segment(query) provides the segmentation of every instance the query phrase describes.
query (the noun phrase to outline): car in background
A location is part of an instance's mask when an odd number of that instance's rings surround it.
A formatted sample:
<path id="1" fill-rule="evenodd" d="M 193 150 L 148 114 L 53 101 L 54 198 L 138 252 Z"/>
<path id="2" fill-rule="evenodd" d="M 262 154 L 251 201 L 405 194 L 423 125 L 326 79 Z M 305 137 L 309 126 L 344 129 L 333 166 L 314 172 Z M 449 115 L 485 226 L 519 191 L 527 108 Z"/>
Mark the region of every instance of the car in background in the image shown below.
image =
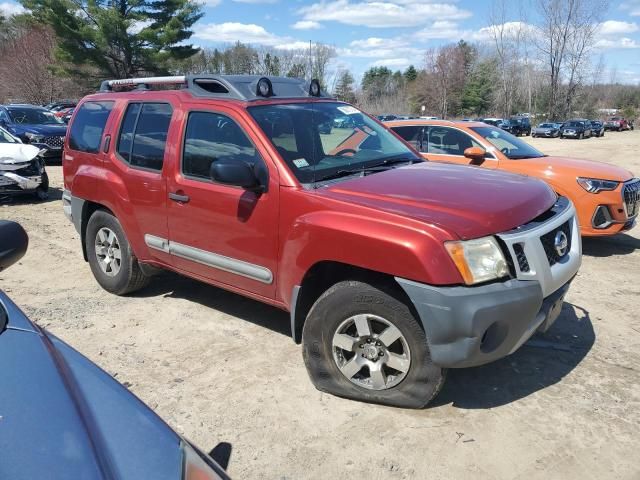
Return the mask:
<path id="1" fill-rule="evenodd" d="M 65 123 L 50 111 L 42 107 L 24 104 L 12 104 L 8 105 L 0 105 L 0 126 L 19 138 L 24 143 L 29 143 L 42 150 L 41 156 L 46 159 L 52 159 L 57 160 L 61 159 L 63 146 L 67 127 Z"/>
<path id="2" fill-rule="evenodd" d="M 58 480 L 71 478 L 89 480 L 118 479 L 190 480 L 219 480 L 228 478 L 220 466 L 173 430 L 148 407 L 106 372 L 51 333 L 32 322 L 4 292 L 0 290 L 0 370 L 0 407 L 2 459 L 0 463 L 0 478 L 13 480 L 44 479 Z M 21 259 L 27 250 L 28 238 L 23 228 L 15 222 L 0 220 L 0 272 Z"/>
<path id="3" fill-rule="evenodd" d="M 540 124 L 532 130 L 531 136 L 534 138 L 538 137 L 551 138 L 555 138 L 559 137 L 562 124 L 558 123 L 549 122 L 545 122 Z"/>
<path id="4" fill-rule="evenodd" d="M 531 135 L 532 128 L 529 117 L 519 116 L 514 116 L 510 118 L 510 122 L 512 126 L 510 133 L 511 133 L 517 136 L 525 135 L 527 136 Z"/>
<path id="5" fill-rule="evenodd" d="M 66 109 L 75 107 L 77 103 L 73 101 L 61 101 L 59 102 L 55 102 L 48 104 L 43 107 L 47 109 L 48 110 L 53 112 L 57 112 L 62 109 Z"/>
<path id="6" fill-rule="evenodd" d="M 76 107 L 64 107 L 66 108 L 61 108 L 53 112 L 56 117 L 61 118 L 65 117 L 69 111 L 71 111 Z"/>
<path id="7" fill-rule="evenodd" d="M 334 117 L 332 122 L 333 124 L 333 128 L 351 128 L 355 127 L 355 124 L 351 115 L 341 115 L 341 116 Z M 325 123 L 327 122 L 322 122 Z"/>
<path id="8" fill-rule="evenodd" d="M 560 130 L 560 138 L 578 138 L 576 139 L 590 138 L 592 135 L 592 127 L 590 121 L 582 119 L 573 119 L 575 120 L 570 120 L 564 123 L 563 124 Z"/>
<path id="9" fill-rule="evenodd" d="M 592 128 L 592 132 L 593 136 L 597 137 L 601 137 L 604 136 L 605 132 L 605 128 L 604 123 L 598 120 L 590 120 Z"/>
<path id="10" fill-rule="evenodd" d="M 68 109 L 65 114 L 61 117 L 64 123 L 67 124 L 68 124 L 75 110 L 75 106 L 74 108 Z M 331 126 L 329 125 L 329 131 L 326 133 L 330 133 L 331 129 L 330 128 Z"/>
<path id="11" fill-rule="evenodd" d="M 480 121 L 489 125 L 491 125 L 496 126 L 500 128 L 500 124 L 501 126 L 505 120 L 501 118 L 484 118 L 480 120 Z"/>
<path id="12" fill-rule="evenodd" d="M 384 122 L 390 121 L 398 119 L 398 116 L 397 116 L 393 114 L 385 114 L 381 115 L 378 115 L 377 118 L 379 121 Z"/>
<path id="13" fill-rule="evenodd" d="M 621 117 L 610 117 L 604 124 L 605 130 L 619 131 L 630 130 L 629 122 L 625 118 Z"/>
<path id="14" fill-rule="evenodd" d="M 35 146 L 23 144 L 20 139 L 14 136 L 0 126 L 0 198 L 11 197 L 22 194 L 33 194 L 42 201 L 48 198 L 49 181 L 44 162 L 40 155 L 40 150 Z"/>
<path id="15" fill-rule="evenodd" d="M 524 141 L 496 127 L 477 122 L 416 121 L 392 122 L 386 125 L 416 148 L 427 159 L 432 161 L 471 165 L 523 174 L 545 180 L 559 195 L 569 198 L 575 205 L 578 215 L 582 236 L 601 236 L 612 235 L 632 228 L 636 223 L 640 208 L 640 179 L 625 169 L 609 164 L 572 158 L 546 155 Z"/>

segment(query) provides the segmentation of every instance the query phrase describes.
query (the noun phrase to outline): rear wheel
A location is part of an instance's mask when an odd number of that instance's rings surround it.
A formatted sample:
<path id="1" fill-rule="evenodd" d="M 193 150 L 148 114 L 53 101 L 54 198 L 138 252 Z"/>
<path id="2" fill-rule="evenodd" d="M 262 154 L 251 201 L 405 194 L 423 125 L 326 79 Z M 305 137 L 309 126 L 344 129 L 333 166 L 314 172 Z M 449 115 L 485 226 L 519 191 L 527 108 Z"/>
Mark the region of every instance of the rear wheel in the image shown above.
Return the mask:
<path id="1" fill-rule="evenodd" d="M 148 284 L 149 279 L 141 270 L 137 260 L 134 255 L 124 232 L 117 218 L 105 211 L 99 210 L 93 214 L 89 220 L 85 237 L 85 246 L 92 273 L 100 285 L 106 290 L 117 295 L 124 295 L 140 289 Z"/>
<path id="2" fill-rule="evenodd" d="M 407 408 L 423 408 L 438 394 L 444 383 L 446 371 L 432 363 L 425 333 L 407 305 L 390 290 L 356 281 L 344 281 L 333 286 L 316 301 L 310 311 L 303 328 L 303 356 L 308 373 L 316 388 L 335 395 L 362 401 Z"/>
<path id="3" fill-rule="evenodd" d="M 578 139 L 582 140 L 584 138 L 584 134 L 582 133 L 581 133 L 578 135 Z"/>

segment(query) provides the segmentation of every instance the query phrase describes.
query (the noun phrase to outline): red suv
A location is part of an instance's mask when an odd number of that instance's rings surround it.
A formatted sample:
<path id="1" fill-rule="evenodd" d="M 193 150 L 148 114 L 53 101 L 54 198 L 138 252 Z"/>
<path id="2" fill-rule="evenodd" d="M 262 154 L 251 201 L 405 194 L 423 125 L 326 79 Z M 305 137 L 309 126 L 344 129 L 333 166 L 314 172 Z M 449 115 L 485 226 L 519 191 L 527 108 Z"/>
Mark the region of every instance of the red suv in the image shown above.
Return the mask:
<path id="1" fill-rule="evenodd" d="M 142 288 L 158 269 L 168 269 L 290 311 L 291 334 L 296 342 L 303 342 L 303 358 L 313 383 L 321 390 L 349 398 L 405 407 L 424 407 L 443 386 L 446 368 L 479 365 L 506 356 L 520 347 L 534 332 L 547 329 L 558 316 L 567 290 L 581 263 L 581 243 L 573 205 L 537 179 L 481 169 L 425 162 L 415 150 L 375 120 L 350 105 L 325 97 L 317 82 L 271 77 L 198 75 L 194 76 L 104 82 L 100 92 L 82 99 L 73 116 L 65 145 L 63 206 L 81 236 L 83 253 L 101 287 L 120 296 Z M 176 83 L 182 88 L 170 90 L 150 89 L 153 83 Z M 351 122 L 335 122 L 347 115 Z"/>

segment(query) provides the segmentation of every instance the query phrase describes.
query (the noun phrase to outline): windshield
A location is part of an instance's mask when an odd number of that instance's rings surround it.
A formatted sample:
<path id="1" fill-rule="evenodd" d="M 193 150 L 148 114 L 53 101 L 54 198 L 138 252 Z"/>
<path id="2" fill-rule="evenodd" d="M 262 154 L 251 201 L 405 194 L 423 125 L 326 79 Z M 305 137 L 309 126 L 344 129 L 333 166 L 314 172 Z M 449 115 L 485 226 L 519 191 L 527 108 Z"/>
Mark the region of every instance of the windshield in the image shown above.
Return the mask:
<path id="1" fill-rule="evenodd" d="M 346 104 L 335 102 L 300 103 L 257 106 L 248 108 L 250 113 L 292 171 L 301 183 L 307 184 L 354 173 L 376 166 L 401 162 L 422 161 L 411 149 L 386 129 L 354 107 Z"/>
<path id="2" fill-rule="evenodd" d="M 554 128 L 555 126 L 555 124 L 549 123 L 544 123 L 539 125 L 539 128 Z"/>
<path id="3" fill-rule="evenodd" d="M 43 125 L 54 125 L 63 124 L 62 120 L 58 119 L 53 113 L 44 109 L 28 108 L 11 108 L 7 110 L 13 122 L 20 124 Z"/>
<path id="4" fill-rule="evenodd" d="M 6 131 L 4 129 L 0 128 L 0 143 L 18 143 L 16 139 Z"/>
<path id="5" fill-rule="evenodd" d="M 572 121 L 565 124 L 565 127 L 579 127 L 583 126 L 583 123 L 581 122 Z"/>
<path id="6" fill-rule="evenodd" d="M 483 137 L 502 152 L 506 156 L 511 159 L 539 158 L 545 155 L 524 141 L 503 130 L 492 127 L 472 127 L 474 131 Z"/>

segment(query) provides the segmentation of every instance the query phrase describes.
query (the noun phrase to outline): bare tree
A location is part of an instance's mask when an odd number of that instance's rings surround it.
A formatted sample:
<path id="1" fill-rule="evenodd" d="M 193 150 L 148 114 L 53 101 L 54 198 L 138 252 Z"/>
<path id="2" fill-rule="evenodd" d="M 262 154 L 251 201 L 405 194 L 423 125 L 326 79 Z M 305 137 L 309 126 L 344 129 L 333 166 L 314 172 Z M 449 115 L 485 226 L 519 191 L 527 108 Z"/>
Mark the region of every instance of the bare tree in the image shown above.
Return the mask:
<path id="1" fill-rule="evenodd" d="M 549 79 L 549 114 L 551 118 L 556 119 L 568 112 L 571 106 L 571 101 L 582 81 L 581 71 L 595 42 L 595 34 L 603 12 L 606 11 L 607 4 L 606 0 L 537 0 L 537 8 L 540 20 L 537 46 L 544 57 L 548 67 Z M 563 103 L 562 98 L 562 86 L 565 79 L 568 85 Z"/>

